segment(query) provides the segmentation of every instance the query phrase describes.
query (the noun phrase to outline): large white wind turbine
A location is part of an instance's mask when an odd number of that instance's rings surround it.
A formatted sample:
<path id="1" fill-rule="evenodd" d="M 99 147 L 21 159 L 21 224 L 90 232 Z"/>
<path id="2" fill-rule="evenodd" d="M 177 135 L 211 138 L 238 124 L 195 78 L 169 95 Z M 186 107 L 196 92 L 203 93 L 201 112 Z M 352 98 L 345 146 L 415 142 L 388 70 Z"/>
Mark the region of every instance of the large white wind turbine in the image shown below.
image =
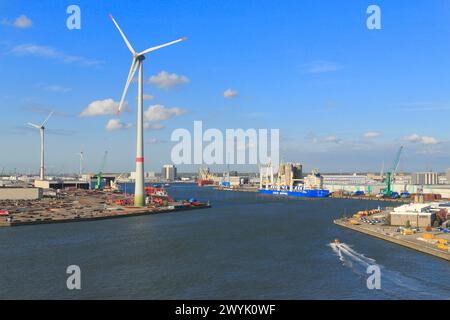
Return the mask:
<path id="1" fill-rule="evenodd" d="M 47 117 L 41 125 L 37 125 L 29 122 L 28 125 L 40 130 L 41 147 L 40 156 L 40 180 L 44 180 L 44 134 L 45 126 L 51 116 L 52 116 L 53 112 L 53 110 Z"/>
<path id="2" fill-rule="evenodd" d="M 136 169 L 134 205 L 139 207 L 145 205 L 144 186 L 144 161 L 143 138 L 143 60 L 145 59 L 145 55 L 151 52 L 187 39 L 186 37 L 164 44 L 149 48 L 141 52 L 136 52 L 131 45 L 112 15 L 110 17 L 120 33 L 128 48 L 132 52 L 133 58 L 131 66 L 125 86 L 120 102 L 118 111 L 118 115 L 122 108 L 127 91 L 137 68 L 139 69 L 138 80 L 138 94 L 137 131 Z"/>

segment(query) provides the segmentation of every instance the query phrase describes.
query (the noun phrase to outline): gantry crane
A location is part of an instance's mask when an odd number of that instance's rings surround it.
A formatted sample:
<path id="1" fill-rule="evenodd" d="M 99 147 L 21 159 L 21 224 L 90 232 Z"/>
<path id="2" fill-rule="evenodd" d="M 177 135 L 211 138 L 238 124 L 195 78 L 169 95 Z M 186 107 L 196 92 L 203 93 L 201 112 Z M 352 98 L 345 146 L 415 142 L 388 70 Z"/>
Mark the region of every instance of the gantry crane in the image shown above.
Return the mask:
<path id="1" fill-rule="evenodd" d="M 382 196 L 390 198 L 394 196 L 396 194 L 392 191 L 392 187 L 393 177 L 396 172 L 398 167 L 401 154 L 404 147 L 402 146 L 401 145 L 394 160 L 391 170 L 389 170 L 386 174 L 385 182 L 386 186 Z"/>
<path id="2" fill-rule="evenodd" d="M 106 163 L 108 151 L 105 151 L 101 165 L 99 173 L 97 175 L 97 181 L 95 187 L 96 190 L 100 190 L 102 185 L 102 175 L 106 165 Z"/>

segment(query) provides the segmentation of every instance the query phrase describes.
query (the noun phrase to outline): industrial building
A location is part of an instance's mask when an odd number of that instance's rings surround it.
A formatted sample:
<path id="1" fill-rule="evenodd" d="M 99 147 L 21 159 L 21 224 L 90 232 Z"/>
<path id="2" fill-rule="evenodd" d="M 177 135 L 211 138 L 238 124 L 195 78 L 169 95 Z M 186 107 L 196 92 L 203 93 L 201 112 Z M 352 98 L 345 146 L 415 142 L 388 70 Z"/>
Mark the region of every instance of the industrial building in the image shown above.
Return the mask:
<path id="1" fill-rule="evenodd" d="M 382 183 L 378 183 L 356 184 L 333 184 L 325 183 L 324 181 L 323 187 L 331 192 L 342 191 L 344 191 L 352 193 L 358 191 L 362 191 L 366 194 L 371 195 L 376 195 L 382 192 L 383 189 L 385 189 L 386 185 Z M 403 188 L 403 186 L 400 187 Z"/>
<path id="2" fill-rule="evenodd" d="M 291 190 L 292 187 L 302 180 L 303 176 L 302 171 L 302 165 L 299 163 L 281 163 L 279 166 L 278 172 L 276 175 L 276 179 L 275 181 L 272 163 L 265 167 L 261 167 L 260 172 L 260 189 L 263 185 L 267 187 L 270 185 L 285 186 L 289 186 Z"/>
<path id="3" fill-rule="evenodd" d="M 438 177 L 438 173 L 434 172 L 418 172 L 412 174 L 412 184 L 415 185 L 437 185 L 439 180 Z"/>
<path id="4" fill-rule="evenodd" d="M 426 204 L 415 203 L 403 205 L 394 209 L 390 214 L 390 224 L 393 226 L 405 226 L 409 223 L 413 227 L 425 227 L 432 226 L 434 221 L 436 217 L 436 212 L 432 208 L 431 204 Z"/>
<path id="5" fill-rule="evenodd" d="M 328 175 L 324 174 L 323 177 L 323 183 L 327 185 L 330 184 L 352 185 L 364 185 L 368 183 L 368 176 L 366 175 L 359 175 L 355 174 L 349 175 Z"/>
<path id="6" fill-rule="evenodd" d="M 302 165 L 299 163 L 281 163 L 279 169 L 279 176 L 278 178 L 282 186 L 283 185 L 289 185 L 293 182 L 299 180 L 303 178 L 302 171 Z"/>
<path id="7" fill-rule="evenodd" d="M 408 185 L 412 184 L 412 179 L 411 175 L 401 174 L 400 174 L 393 177 L 393 183 L 395 184 L 404 185 Z"/>
<path id="8" fill-rule="evenodd" d="M 63 189 L 67 188 L 86 189 L 86 190 L 90 188 L 90 185 L 88 181 L 68 180 L 35 180 L 33 185 L 37 188 L 50 189 Z"/>
<path id="9" fill-rule="evenodd" d="M 162 169 L 162 178 L 163 180 L 172 181 L 176 180 L 177 176 L 177 169 L 174 165 L 168 164 L 166 165 L 164 165 Z"/>
<path id="10" fill-rule="evenodd" d="M 151 171 L 146 171 L 148 172 L 144 172 L 144 179 L 152 180 L 156 179 L 156 175 L 155 172 Z M 136 180 L 136 173 L 137 172 L 134 171 L 130 172 L 130 177 L 128 177 L 132 180 Z"/>
<path id="11" fill-rule="evenodd" d="M 43 189 L 41 188 L 14 187 L 13 187 L 1 187 L 0 190 L 0 200 L 34 200 L 41 199 L 43 194 Z"/>
<path id="12" fill-rule="evenodd" d="M 441 175 L 441 179 L 445 176 L 445 178 L 446 184 L 450 184 L 450 169 L 447 169 L 447 170 L 446 174 L 442 176 Z"/>

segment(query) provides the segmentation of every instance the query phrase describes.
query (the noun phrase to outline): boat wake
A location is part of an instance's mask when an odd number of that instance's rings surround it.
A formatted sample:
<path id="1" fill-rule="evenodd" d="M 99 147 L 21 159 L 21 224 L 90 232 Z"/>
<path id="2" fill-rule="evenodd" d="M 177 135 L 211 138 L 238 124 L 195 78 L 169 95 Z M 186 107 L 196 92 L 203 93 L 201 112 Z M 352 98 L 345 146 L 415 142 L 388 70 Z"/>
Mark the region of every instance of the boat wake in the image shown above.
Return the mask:
<path id="1" fill-rule="evenodd" d="M 367 268 L 372 265 L 376 265 L 380 268 L 381 274 L 381 291 L 395 299 L 415 299 L 419 298 L 430 299 L 450 299 L 450 288 L 443 286 L 442 284 L 426 282 L 418 278 L 409 277 L 399 272 L 389 270 L 382 266 L 376 263 L 376 260 L 368 257 L 356 251 L 348 245 L 344 243 L 330 243 L 329 245 L 342 263 L 342 265 L 350 269 L 361 278 L 365 281 L 370 274 L 367 273 Z"/>

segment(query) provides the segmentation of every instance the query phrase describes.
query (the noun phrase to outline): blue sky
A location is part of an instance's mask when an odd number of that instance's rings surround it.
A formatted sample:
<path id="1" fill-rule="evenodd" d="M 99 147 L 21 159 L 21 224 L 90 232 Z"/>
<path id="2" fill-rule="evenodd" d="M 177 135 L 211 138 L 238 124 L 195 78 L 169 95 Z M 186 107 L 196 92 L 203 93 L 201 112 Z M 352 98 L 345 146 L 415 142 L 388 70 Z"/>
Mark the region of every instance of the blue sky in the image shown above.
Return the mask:
<path id="1" fill-rule="evenodd" d="M 131 171 L 134 166 L 135 148 L 136 84 L 131 84 L 127 98 L 129 111 L 122 114 L 119 123 L 107 130 L 106 125 L 115 115 L 79 116 L 90 104 L 107 112 L 120 98 L 131 61 L 131 55 L 108 16 L 112 13 L 137 51 L 185 36 L 188 40 L 148 55 L 144 64 L 145 94 L 154 98 L 145 101 L 144 109 L 157 105 L 161 120 L 149 122 L 153 129 L 145 130 L 146 170 L 159 170 L 164 163 L 170 162 L 170 133 L 177 128 L 192 129 L 194 120 L 202 120 L 205 128 L 279 128 L 281 135 L 281 155 L 284 160 L 303 162 L 306 169 L 319 168 L 323 171 L 379 171 L 383 160 L 389 167 L 400 144 L 405 144 L 400 170 L 444 170 L 449 167 L 450 147 L 448 129 L 450 110 L 450 3 L 444 0 L 418 1 L 340 1 L 176 1 L 78 1 L 81 11 L 81 30 L 68 30 L 66 9 L 71 3 L 64 1 L 0 1 L 0 134 L 0 169 L 38 172 L 39 135 L 25 126 L 26 122 L 41 122 L 49 109 L 57 112 L 49 122 L 46 139 L 47 169 L 56 172 L 76 172 L 78 165 L 77 153 L 83 145 L 86 171 L 98 171 L 104 151 L 108 150 L 107 171 Z M 382 30 L 368 30 L 366 9 L 372 3 L 381 7 Z M 226 89 L 235 90 L 236 96 L 226 99 L 223 94 Z"/>

